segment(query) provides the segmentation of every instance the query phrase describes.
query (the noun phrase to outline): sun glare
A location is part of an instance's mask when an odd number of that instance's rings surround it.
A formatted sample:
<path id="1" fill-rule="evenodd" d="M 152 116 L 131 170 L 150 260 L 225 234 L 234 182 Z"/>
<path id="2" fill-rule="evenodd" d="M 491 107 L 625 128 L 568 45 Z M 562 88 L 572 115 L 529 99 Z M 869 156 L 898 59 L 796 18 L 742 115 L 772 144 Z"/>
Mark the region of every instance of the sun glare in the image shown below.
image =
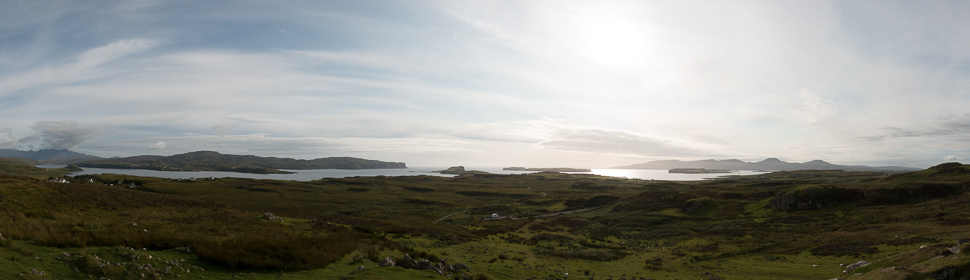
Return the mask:
<path id="1" fill-rule="evenodd" d="M 616 67 L 635 67 L 644 63 L 646 48 L 645 35 L 643 30 L 633 22 L 617 15 L 599 15 L 587 19 L 584 23 L 584 27 L 582 31 L 580 46 L 582 54 L 593 62 L 599 64 Z"/>

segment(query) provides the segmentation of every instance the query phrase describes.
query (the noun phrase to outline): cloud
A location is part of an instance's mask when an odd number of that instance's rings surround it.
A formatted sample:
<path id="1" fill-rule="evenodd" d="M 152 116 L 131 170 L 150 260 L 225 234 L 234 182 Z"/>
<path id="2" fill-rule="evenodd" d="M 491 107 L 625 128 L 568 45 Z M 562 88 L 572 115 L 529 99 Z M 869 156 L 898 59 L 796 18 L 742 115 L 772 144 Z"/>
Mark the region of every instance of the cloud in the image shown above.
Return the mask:
<path id="1" fill-rule="evenodd" d="M 567 124 L 560 120 L 546 119 L 539 120 L 482 124 L 472 126 L 478 133 L 468 133 L 466 137 L 485 140 L 500 141 L 508 143 L 531 141 L 534 148 L 574 152 L 597 153 L 642 158 L 662 157 L 693 158 L 721 154 L 722 147 L 688 140 L 665 137 L 629 131 L 608 129 Z"/>
<path id="2" fill-rule="evenodd" d="M 715 153 L 712 146 L 692 142 L 661 137 L 626 131 L 609 130 L 590 128 L 559 128 L 546 135 L 550 138 L 537 144 L 541 147 L 561 150 L 611 154 L 644 157 L 691 157 L 710 156 Z"/>
<path id="3" fill-rule="evenodd" d="M 155 42 L 153 40 L 137 39 L 128 39 L 122 40 L 103 46 L 89 50 L 79 56 L 78 60 L 74 66 L 83 69 L 94 67 L 119 58 L 128 55 L 142 52 L 154 46 Z"/>
<path id="4" fill-rule="evenodd" d="M 155 41 L 146 39 L 126 39 L 88 50 L 77 56 L 75 60 L 68 63 L 48 64 L 31 71 L 20 72 L 0 79 L 0 87 L 6 88 L 5 92 L 14 92 L 33 87 L 42 86 L 63 85 L 84 80 L 96 80 L 119 74 L 109 69 L 96 69 L 126 56 L 146 51 L 155 45 Z"/>
<path id="5" fill-rule="evenodd" d="M 218 125 L 212 127 L 216 132 L 217 133 L 224 133 L 238 126 L 238 124 L 234 122 L 225 122 Z"/>
<path id="6" fill-rule="evenodd" d="M 5 133 L 8 135 L 0 140 L 0 146 L 10 148 L 12 148 L 14 144 L 16 144 L 18 139 L 12 135 L 12 129 L 8 128 L 0 128 L 0 133 Z"/>
<path id="7" fill-rule="evenodd" d="M 937 117 L 935 121 L 903 127 L 888 127 L 882 128 L 888 133 L 874 135 L 864 136 L 860 138 L 867 141 L 876 142 L 889 139 L 910 138 L 935 137 L 949 137 L 965 135 L 970 132 L 970 112 L 962 115 L 955 114 Z"/>
<path id="8" fill-rule="evenodd" d="M 949 155 L 944 158 L 944 161 L 951 162 L 955 162 L 959 160 L 959 158 L 953 155 Z"/>
<path id="9" fill-rule="evenodd" d="M 166 148 L 166 143 L 161 141 L 154 144 L 150 145 L 149 144 L 149 148 L 153 150 L 162 150 Z"/>
<path id="10" fill-rule="evenodd" d="M 838 104 L 831 100 L 821 98 L 815 93 L 806 89 L 802 89 L 799 93 L 798 98 L 801 102 L 800 106 L 792 110 L 791 115 L 797 121 L 805 125 L 811 126 L 815 126 L 821 123 L 825 120 L 834 116 L 838 113 Z"/>
<path id="11" fill-rule="evenodd" d="M 21 143 L 39 140 L 43 142 L 42 148 L 59 149 L 71 149 L 88 140 L 93 139 L 107 132 L 107 127 L 103 125 L 86 125 L 71 121 L 51 122 L 53 121 L 41 121 L 30 127 L 39 132 L 20 139 Z"/>
<path id="12" fill-rule="evenodd" d="M 97 149 L 104 145 L 122 148 L 129 147 L 141 147 L 152 142 L 157 142 L 148 146 L 179 147 L 169 152 L 188 152 L 200 150 L 217 150 L 225 153 L 293 156 L 301 158 L 320 152 L 321 154 L 344 153 L 412 153 L 471 152 L 475 151 L 462 146 L 469 146 L 468 141 L 448 139 L 410 138 L 372 138 L 350 137 L 329 138 L 325 137 L 275 137 L 262 133 L 218 136 L 197 134 L 175 137 L 162 137 L 151 139 L 144 139 L 138 144 L 128 141 L 101 141 L 92 148 Z"/>

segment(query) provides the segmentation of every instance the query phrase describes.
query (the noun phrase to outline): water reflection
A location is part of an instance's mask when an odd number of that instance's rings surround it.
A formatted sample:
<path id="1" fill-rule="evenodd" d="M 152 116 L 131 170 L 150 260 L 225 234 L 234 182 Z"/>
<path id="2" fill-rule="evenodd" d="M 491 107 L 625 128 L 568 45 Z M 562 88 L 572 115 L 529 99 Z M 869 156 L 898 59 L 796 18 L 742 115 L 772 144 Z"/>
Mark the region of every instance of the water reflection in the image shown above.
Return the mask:
<path id="1" fill-rule="evenodd" d="M 228 172 L 206 171 L 195 172 L 128 169 L 84 168 L 84 171 L 72 173 L 71 175 L 83 175 L 108 173 L 147 177 L 155 177 L 175 179 L 202 178 L 212 177 L 219 178 L 229 177 L 244 178 L 307 181 L 325 178 L 340 178 L 360 176 L 417 176 L 421 175 L 451 177 L 456 175 L 433 173 L 433 171 L 447 169 L 442 167 L 410 167 L 406 169 L 374 169 L 352 170 L 330 169 L 302 170 L 285 170 L 295 172 L 295 174 L 257 174 Z M 747 170 L 739 171 L 729 174 L 686 174 L 670 173 L 666 170 L 607 169 L 593 169 L 589 172 L 569 173 L 573 174 L 593 174 L 605 176 L 647 180 L 673 180 L 677 181 L 700 180 L 728 175 L 751 175 L 767 173 Z M 486 167 L 480 168 L 466 167 L 466 170 L 478 170 L 496 174 L 512 174 L 535 173 L 535 172 L 503 170 L 499 167 Z M 48 168 L 57 168 L 64 167 L 64 165 L 40 165 L 37 167 Z"/>

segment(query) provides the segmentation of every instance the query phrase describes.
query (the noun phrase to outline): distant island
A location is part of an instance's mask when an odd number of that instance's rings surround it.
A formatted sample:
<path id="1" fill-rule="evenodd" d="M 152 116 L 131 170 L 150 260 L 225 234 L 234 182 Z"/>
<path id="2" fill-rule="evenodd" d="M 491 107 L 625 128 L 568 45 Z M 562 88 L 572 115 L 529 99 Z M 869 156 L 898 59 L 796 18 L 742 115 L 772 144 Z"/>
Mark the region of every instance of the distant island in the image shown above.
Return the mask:
<path id="1" fill-rule="evenodd" d="M 387 162 L 348 157 L 333 157 L 308 160 L 287 158 L 263 157 L 248 155 L 231 155 L 210 151 L 199 151 L 169 156 L 161 156 L 147 155 L 119 158 L 92 160 L 75 163 L 81 167 L 128 169 L 141 169 L 165 171 L 219 171 L 262 174 L 290 174 L 295 173 L 278 169 L 306 170 L 315 169 L 388 169 L 407 168 L 404 162 Z"/>
<path id="2" fill-rule="evenodd" d="M 466 171 L 464 167 L 462 166 L 452 166 L 454 167 L 449 167 L 448 169 L 436 171 L 432 171 L 433 173 L 448 174 L 460 175 L 471 174 L 490 174 L 490 173 L 482 171 L 474 170 Z"/>
<path id="3" fill-rule="evenodd" d="M 745 162 L 736 159 L 720 160 L 707 160 L 691 161 L 669 160 L 662 160 L 624 166 L 612 167 L 609 169 L 638 169 L 665 170 L 687 168 L 715 169 L 724 170 L 766 170 L 779 171 L 802 170 L 832 170 L 855 171 L 914 171 L 919 169 L 906 167 L 892 166 L 883 166 L 873 167 L 857 165 L 850 166 L 833 164 L 820 160 L 815 160 L 802 163 L 793 163 L 782 161 L 776 158 L 769 158 L 759 162 Z"/>
<path id="4" fill-rule="evenodd" d="M 541 171 L 554 172 L 593 172 L 589 169 L 571 168 L 536 168 L 514 167 L 507 167 L 502 170 L 515 171 L 538 171 L 543 172 Z"/>
<path id="5" fill-rule="evenodd" d="M 668 173 L 672 173 L 695 174 L 704 174 L 725 173 L 732 173 L 732 170 L 720 169 L 716 169 L 694 168 L 674 168 L 668 170 Z"/>

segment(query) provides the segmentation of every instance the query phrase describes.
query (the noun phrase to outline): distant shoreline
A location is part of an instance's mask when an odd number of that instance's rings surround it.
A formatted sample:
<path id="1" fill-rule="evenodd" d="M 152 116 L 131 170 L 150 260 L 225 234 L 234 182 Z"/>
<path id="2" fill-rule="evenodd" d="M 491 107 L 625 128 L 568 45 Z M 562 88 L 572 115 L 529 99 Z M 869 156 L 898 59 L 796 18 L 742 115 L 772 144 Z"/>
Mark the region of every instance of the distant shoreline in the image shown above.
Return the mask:
<path id="1" fill-rule="evenodd" d="M 502 170 L 517 171 L 525 171 L 548 172 L 592 172 L 592 169 L 572 168 L 536 168 L 514 167 L 507 167 Z"/>
<path id="2" fill-rule="evenodd" d="M 458 174 L 452 174 L 432 173 L 445 169 L 440 167 L 409 167 L 405 169 L 324 169 L 302 170 L 283 169 L 283 171 L 297 172 L 293 174 L 261 174 L 215 171 L 163 171 L 144 169 L 84 168 L 84 171 L 71 173 L 71 176 L 102 173 L 146 177 L 155 177 L 175 179 L 201 178 L 210 177 L 222 178 L 226 177 L 264 179 L 300 181 L 308 181 L 326 178 L 337 178 L 377 176 L 433 176 L 454 177 Z M 762 174 L 768 172 L 756 172 L 749 170 L 741 170 L 733 174 L 695 174 L 669 173 L 665 170 L 619 169 L 592 169 L 591 172 L 583 172 L 579 174 L 588 174 L 646 180 L 687 181 L 698 181 L 725 175 L 753 175 Z M 521 171 L 505 170 L 501 167 L 477 167 L 473 169 L 497 175 L 534 173 L 540 171 Z M 49 168 L 61 168 L 67 165 L 39 165 L 36 167 Z"/>

